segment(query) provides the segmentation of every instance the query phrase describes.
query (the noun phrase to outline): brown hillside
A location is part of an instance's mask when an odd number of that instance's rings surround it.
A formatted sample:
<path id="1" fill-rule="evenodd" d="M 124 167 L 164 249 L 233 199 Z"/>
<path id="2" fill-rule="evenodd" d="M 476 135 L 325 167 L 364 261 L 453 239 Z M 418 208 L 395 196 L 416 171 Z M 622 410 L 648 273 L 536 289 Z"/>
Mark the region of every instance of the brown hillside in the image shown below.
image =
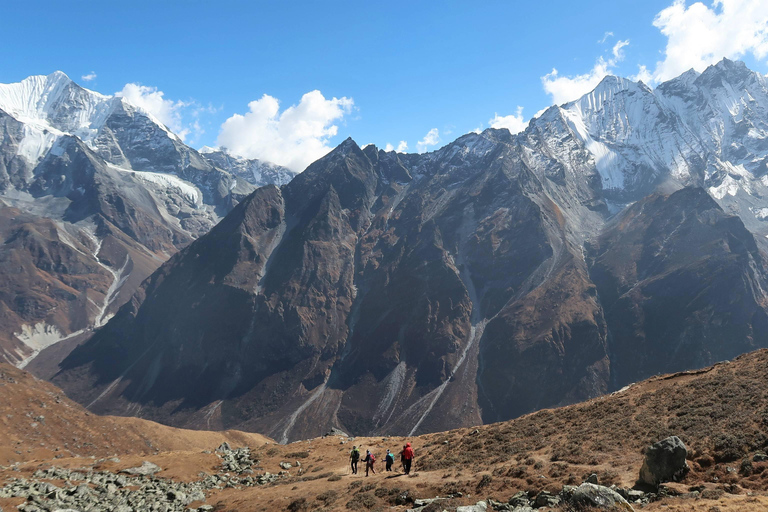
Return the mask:
<path id="1" fill-rule="evenodd" d="M 29 373 L 6 364 L 0 364 L 0 403 L 2 407 L 0 415 L 0 465 L 16 462 L 81 456 L 110 457 L 114 455 L 131 454 L 140 455 L 179 450 L 199 450 L 214 448 L 224 441 L 239 445 L 244 444 L 259 446 L 270 440 L 262 435 L 235 431 L 215 432 L 182 430 L 135 418 L 96 416 L 87 411 L 80 405 L 68 399 L 61 390 L 49 383 L 38 379 Z"/>
<path id="2" fill-rule="evenodd" d="M 257 463 L 256 473 L 280 471 L 279 463 L 301 461 L 301 468 L 294 467 L 274 483 L 246 488 L 213 489 L 205 501 L 221 511 L 322 510 L 406 510 L 397 500 L 406 490 L 411 497 L 429 498 L 461 492 L 461 496 L 441 504 L 441 510 L 491 497 L 505 502 L 518 491 L 558 490 L 565 484 L 578 484 L 595 472 L 603 485 L 633 486 L 642 462 L 642 450 L 651 443 L 670 435 L 678 435 L 688 446 L 691 471 L 681 483 L 667 485 L 670 494 L 683 494 L 652 502 L 643 509 L 688 511 L 763 510 L 768 506 L 768 462 L 752 462 L 752 455 L 768 445 L 768 350 L 760 350 L 706 369 L 655 377 L 613 394 L 565 408 L 540 411 L 512 421 L 410 438 L 416 451 L 415 473 L 408 477 L 397 472 L 382 475 L 383 463 L 377 462 L 379 474 L 369 477 L 348 475 L 347 456 L 352 443 L 373 451 L 381 462 L 386 449 L 397 451 L 407 439 L 388 437 L 346 439 L 339 437 L 325 437 L 282 445 L 264 445 L 265 438 L 251 434 L 179 431 L 141 420 L 92 416 L 62 396 L 56 388 L 13 368 L 2 367 L 0 397 L 16 406 L 10 418 L 4 414 L 0 422 L 4 453 L 26 461 L 16 472 L 0 471 L 0 481 L 11 476 L 28 476 L 43 464 L 94 467 L 113 471 L 149 460 L 164 468 L 159 477 L 193 480 L 199 471 L 214 473 L 220 460 L 209 452 L 225 438 L 234 446 L 250 445 Z M 83 455 L 122 454 L 120 463 L 83 458 L 51 461 L 55 449 Z M 21 501 L 0 500 L 8 510 Z M 34 418 L 45 414 L 45 425 Z"/>

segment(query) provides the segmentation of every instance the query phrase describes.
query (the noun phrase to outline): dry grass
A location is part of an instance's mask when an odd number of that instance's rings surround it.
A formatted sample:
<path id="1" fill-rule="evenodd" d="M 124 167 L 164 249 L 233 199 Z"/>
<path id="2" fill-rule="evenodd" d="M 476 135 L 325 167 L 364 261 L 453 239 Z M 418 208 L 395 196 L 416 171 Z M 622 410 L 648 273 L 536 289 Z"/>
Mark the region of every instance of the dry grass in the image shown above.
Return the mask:
<path id="1" fill-rule="evenodd" d="M 272 440 L 259 434 L 234 431 L 214 432 L 188 430 L 169 427 L 141 419 L 94 415 L 66 397 L 61 390 L 49 383 L 38 379 L 29 373 L 6 364 L 0 364 L 0 402 L 3 406 L 0 416 L 0 466 L 16 462 L 81 456 L 108 457 L 125 454 L 153 454 L 161 452 L 212 449 L 225 441 L 237 445 L 260 446 Z"/>
<path id="2" fill-rule="evenodd" d="M 766 463 L 751 463 L 749 458 L 755 451 L 765 449 L 768 444 L 768 351 L 759 351 L 739 357 L 733 362 L 700 371 L 657 377 L 631 387 L 625 391 L 561 409 L 545 410 L 508 422 L 472 429 L 464 429 L 428 436 L 427 457 L 420 467 L 425 470 L 436 471 L 459 467 L 478 473 L 494 466 L 494 474 L 506 476 L 516 485 L 532 485 L 541 474 L 559 484 L 580 481 L 591 472 L 597 473 L 602 484 L 632 485 L 627 476 L 636 476 L 644 447 L 671 435 L 678 435 L 690 449 L 692 480 L 712 481 L 716 477 L 722 483 L 737 483 L 751 490 L 768 490 L 768 474 Z"/>
<path id="3" fill-rule="evenodd" d="M 275 483 L 263 487 L 218 490 L 207 500 L 221 510 L 256 511 L 287 510 L 405 510 L 414 498 L 456 495 L 462 496 L 439 504 L 442 508 L 471 503 L 488 496 L 504 502 L 518 491 L 560 490 L 563 484 L 579 484 L 594 472 L 603 485 L 633 486 L 646 446 L 669 435 L 678 435 L 688 446 L 691 471 L 684 481 L 669 488 L 685 496 L 653 502 L 643 510 L 710 512 L 765 510 L 768 506 L 768 462 L 752 462 L 751 454 L 768 446 L 768 351 L 758 351 L 701 371 L 656 377 L 618 393 L 564 408 L 540 411 L 513 421 L 422 436 L 410 439 L 416 451 L 415 474 L 379 473 L 366 479 L 363 467 L 358 475 L 349 475 L 347 465 L 349 444 L 336 437 L 303 441 L 286 445 L 258 446 L 251 442 L 234 444 L 250 444 L 260 460 L 260 471 L 279 472 L 279 462 L 301 460 L 301 468 Z M 121 457 L 126 468 L 146 458 L 168 469 L 159 475 L 183 479 L 199 470 L 214 471 L 219 459 L 212 453 L 164 451 L 159 446 L 167 428 L 144 422 L 131 426 L 140 434 L 130 442 L 151 441 L 153 448 L 141 448 L 142 455 Z M 37 443 L 39 438 L 27 426 L 0 421 L 0 434 L 11 435 L 10 450 L 20 442 Z M 86 416 L 80 407 L 59 396 L 67 405 L 67 417 L 92 423 L 91 434 L 100 433 L 100 421 L 117 421 L 124 428 L 118 432 L 130 432 L 124 420 Z M 358 438 L 353 442 L 378 454 L 403 445 L 406 438 Z M 49 402 L 57 391 L 49 384 L 31 381 L 16 389 L 35 389 L 22 397 L 34 407 L 35 400 Z M 43 462 L 55 462 L 46 454 L 31 461 L 36 452 L 23 452 L 29 462 L 21 467 L 21 474 L 30 473 Z M 219 443 L 212 437 L 224 434 L 197 432 L 195 439 L 209 450 Z M 70 461 L 71 466 L 95 464 L 91 459 Z M 9 386 L 0 386 L 0 398 L 7 395 Z M 0 501 L 9 510 L 16 504 Z M 0 480 L 12 474 L 0 471 Z M 61 440 L 49 438 L 50 447 Z M 104 449 L 94 442 L 95 452 Z"/>

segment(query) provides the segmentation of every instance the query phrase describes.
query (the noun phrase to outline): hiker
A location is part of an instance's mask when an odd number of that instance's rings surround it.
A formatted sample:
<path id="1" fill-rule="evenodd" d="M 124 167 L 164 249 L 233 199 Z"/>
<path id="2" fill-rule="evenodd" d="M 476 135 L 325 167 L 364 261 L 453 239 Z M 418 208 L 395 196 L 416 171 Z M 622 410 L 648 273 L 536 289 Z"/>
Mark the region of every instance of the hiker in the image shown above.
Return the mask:
<path id="1" fill-rule="evenodd" d="M 400 455 L 400 460 L 403 471 L 405 472 L 405 455 L 404 457 L 405 450 L 407 446 L 405 444 L 402 449 Z"/>
<path id="2" fill-rule="evenodd" d="M 366 472 L 365 476 L 367 477 L 369 474 L 369 470 L 374 474 L 376 473 L 374 467 L 375 460 L 375 456 L 369 451 L 371 450 L 366 450 L 366 455 L 365 459 L 363 459 L 366 464 Z"/>
<path id="3" fill-rule="evenodd" d="M 412 463 L 414 456 L 414 452 L 409 441 L 404 448 L 400 458 L 403 462 L 404 471 L 407 476 L 410 472 Z"/>
<path id="4" fill-rule="evenodd" d="M 391 470 L 392 472 L 392 466 L 394 462 L 394 454 L 391 453 L 389 449 L 388 449 L 385 457 L 386 467 L 386 471 L 390 472 Z"/>
<path id="5" fill-rule="evenodd" d="M 357 474 L 358 460 L 359 462 L 360 454 L 359 449 L 354 445 L 350 453 L 350 457 L 352 474 Z"/>

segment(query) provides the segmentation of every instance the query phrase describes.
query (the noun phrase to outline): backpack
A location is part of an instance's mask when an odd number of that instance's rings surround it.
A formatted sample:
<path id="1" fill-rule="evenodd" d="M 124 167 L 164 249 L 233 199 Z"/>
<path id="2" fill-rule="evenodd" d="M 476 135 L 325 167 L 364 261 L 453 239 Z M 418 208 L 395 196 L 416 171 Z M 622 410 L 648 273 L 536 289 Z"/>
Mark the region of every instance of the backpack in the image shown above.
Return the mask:
<path id="1" fill-rule="evenodd" d="M 370 462 L 372 465 L 375 461 L 375 457 L 372 452 L 370 455 Z"/>
<path id="2" fill-rule="evenodd" d="M 393 463 L 394 461 L 394 454 L 392 454 L 391 452 L 387 454 L 387 457 L 388 461 Z"/>
<path id="3" fill-rule="evenodd" d="M 358 449 L 353 449 L 351 453 L 351 457 L 352 461 L 358 461 L 360 456 L 360 453 Z"/>

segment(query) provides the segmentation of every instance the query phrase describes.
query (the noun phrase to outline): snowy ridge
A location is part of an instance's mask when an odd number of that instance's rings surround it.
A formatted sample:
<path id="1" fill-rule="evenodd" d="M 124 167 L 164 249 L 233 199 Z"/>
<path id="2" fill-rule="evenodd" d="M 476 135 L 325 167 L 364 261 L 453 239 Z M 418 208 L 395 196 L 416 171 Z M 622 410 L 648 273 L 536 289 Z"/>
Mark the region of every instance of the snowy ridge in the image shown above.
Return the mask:
<path id="1" fill-rule="evenodd" d="M 90 141 L 95 137 L 114 107 L 115 99 L 83 88 L 74 83 L 63 72 L 58 71 L 46 76 L 31 76 L 18 83 L 8 84 L 0 84 L 0 109 L 22 122 L 38 130 L 46 130 L 74 135 L 85 141 Z"/>
<path id="2" fill-rule="evenodd" d="M 199 153 L 211 164 L 231 174 L 236 176 L 257 187 L 272 184 L 279 186 L 285 185 L 293 179 L 297 173 L 289 169 L 279 165 L 256 159 L 246 159 L 229 154 L 224 148 L 212 148 L 208 146 L 200 148 Z"/>
<path id="3" fill-rule="evenodd" d="M 724 60 L 700 74 L 692 70 L 651 90 L 644 83 L 608 76 L 594 90 L 575 101 L 550 109 L 543 115 L 531 121 L 527 133 L 538 133 L 554 143 L 560 143 L 566 135 L 559 133 L 555 115 L 558 111 L 569 131 L 590 154 L 593 167 L 600 175 L 603 190 L 625 204 L 649 192 L 658 184 L 670 179 L 681 185 L 704 185 L 713 197 L 731 210 L 744 212 L 747 207 L 735 204 L 746 199 L 750 204 L 768 193 L 763 177 L 768 153 L 768 88 L 765 77 L 746 68 L 744 63 Z M 551 146 L 554 153 L 563 152 L 562 148 Z"/>
<path id="4" fill-rule="evenodd" d="M 198 188 L 191 184 L 174 175 L 170 174 L 142 171 L 135 171 L 131 169 L 127 169 L 113 164 L 107 164 L 109 168 L 125 173 L 129 173 L 142 181 L 158 186 L 161 190 L 178 192 L 185 197 L 191 206 L 202 207 L 202 195 Z"/>

